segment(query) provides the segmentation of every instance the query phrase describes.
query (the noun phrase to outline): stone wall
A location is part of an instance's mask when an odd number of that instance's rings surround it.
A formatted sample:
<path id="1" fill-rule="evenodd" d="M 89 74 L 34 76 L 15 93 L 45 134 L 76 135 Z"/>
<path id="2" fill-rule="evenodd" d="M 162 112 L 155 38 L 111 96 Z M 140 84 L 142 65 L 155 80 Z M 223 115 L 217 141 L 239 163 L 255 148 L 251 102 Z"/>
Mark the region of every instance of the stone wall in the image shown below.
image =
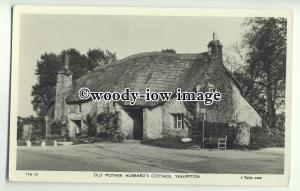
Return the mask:
<path id="1" fill-rule="evenodd" d="M 233 115 L 233 111 L 232 82 L 231 76 L 227 74 L 222 62 L 222 58 L 212 56 L 209 64 L 210 64 L 204 76 L 207 76 L 203 79 L 204 84 L 199 85 L 203 87 L 201 91 L 209 91 L 209 88 L 213 87 L 214 89 L 222 94 L 222 98 L 220 102 L 215 102 L 211 105 L 207 105 L 201 104 L 201 106 L 205 108 L 205 113 L 206 121 L 211 122 L 224 123 L 228 123 L 228 121 L 232 120 Z"/>
<path id="2" fill-rule="evenodd" d="M 72 121 L 69 121 L 68 124 L 69 136 L 72 138 L 76 137 L 77 132 L 77 128 L 76 124 Z"/>
<path id="3" fill-rule="evenodd" d="M 115 104 L 115 111 L 119 112 L 119 126 L 122 132 L 123 133 L 124 133 L 126 139 L 133 139 L 133 121 L 131 117 L 128 114 L 123 108 L 123 107 L 118 104 Z"/>
<path id="4" fill-rule="evenodd" d="M 79 103 L 73 104 L 68 104 L 67 109 L 68 115 L 67 117 L 68 121 L 68 125 L 69 133 L 70 137 L 76 137 L 76 133 L 79 133 L 78 129 L 77 128 L 77 123 L 76 125 L 75 121 L 80 121 L 81 125 L 81 131 L 80 133 L 85 134 L 87 133 L 88 127 L 86 123 L 86 117 L 88 114 L 91 115 L 96 111 L 96 104 L 93 102 L 83 102 L 85 103 L 80 103 L 81 105 L 81 113 L 79 110 Z"/>
<path id="5" fill-rule="evenodd" d="M 66 99 L 71 89 L 72 85 L 72 75 L 73 74 L 61 71 L 58 73 L 56 87 L 55 107 L 54 116 L 54 120 L 63 124 L 65 124 L 67 119 L 67 108 Z"/>
<path id="6" fill-rule="evenodd" d="M 250 143 L 250 126 L 245 122 L 241 122 L 243 123 L 239 123 L 237 127 L 238 128 L 237 131 L 237 144 L 240 145 L 249 145 Z"/>
<path id="7" fill-rule="evenodd" d="M 48 110 L 44 118 L 45 120 L 45 129 L 46 127 L 45 136 L 47 137 L 51 135 L 51 126 L 53 122 L 54 118 L 54 105 L 52 105 Z"/>
<path id="8" fill-rule="evenodd" d="M 163 121 L 162 126 L 163 124 L 163 136 L 166 137 L 188 137 L 189 133 L 189 125 L 186 120 L 188 113 L 184 104 L 184 102 L 176 101 L 175 99 L 171 99 L 168 103 L 165 103 L 162 107 Z M 178 129 L 173 126 L 175 126 L 174 122 L 174 118 L 176 114 L 183 114 L 183 121 L 184 119 L 183 129 Z"/>
<path id="9" fill-rule="evenodd" d="M 91 101 L 87 102 L 81 103 L 81 112 L 79 112 L 78 108 L 79 103 L 72 104 L 68 104 L 68 124 L 69 132 L 71 137 L 75 137 L 76 135 L 76 124 L 73 122 L 76 120 L 81 120 L 81 123 L 82 133 L 87 133 L 88 128 L 87 119 L 86 120 L 87 114 L 91 116 L 96 114 L 97 116 L 99 113 L 108 112 L 119 112 L 119 125 L 122 131 L 127 139 L 132 139 L 133 123 L 132 119 L 129 116 L 126 111 L 124 111 L 123 107 L 116 103 L 110 102 L 96 102 Z"/>
<path id="10" fill-rule="evenodd" d="M 143 111 L 143 139 L 153 139 L 160 138 L 164 135 L 162 134 L 163 128 L 163 115 L 162 107 L 157 107 L 150 109 L 148 108 L 144 108 Z"/>

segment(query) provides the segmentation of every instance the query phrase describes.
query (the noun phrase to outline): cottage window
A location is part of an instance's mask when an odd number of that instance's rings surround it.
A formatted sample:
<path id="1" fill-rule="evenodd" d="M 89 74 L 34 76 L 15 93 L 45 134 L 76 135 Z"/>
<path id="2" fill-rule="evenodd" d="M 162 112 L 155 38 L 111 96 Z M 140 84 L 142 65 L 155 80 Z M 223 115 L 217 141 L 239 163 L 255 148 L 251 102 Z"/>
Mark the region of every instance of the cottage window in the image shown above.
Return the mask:
<path id="1" fill-rule="evenodd" d="M 80 102 L 78 105 L 78 111 L 79 113 L 82 112 L 82 106 Z"/>
<path id="2" fill-rule="evenodd" d="M 179 129 L 183 129 L 184 128 L 183 123 L 184 120 L 182 119 L 184 118 L 183 114 L 177 114 L 179 115 L 175 115 L 174 118 L 174 128 Z"/>

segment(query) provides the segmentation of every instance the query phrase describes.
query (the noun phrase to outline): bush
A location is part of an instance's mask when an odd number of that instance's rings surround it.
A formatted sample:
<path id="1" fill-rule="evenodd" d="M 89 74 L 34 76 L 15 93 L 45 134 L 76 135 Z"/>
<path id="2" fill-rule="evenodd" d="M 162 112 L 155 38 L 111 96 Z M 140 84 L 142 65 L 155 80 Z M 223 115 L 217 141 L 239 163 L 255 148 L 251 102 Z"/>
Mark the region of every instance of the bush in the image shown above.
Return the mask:
<path id="1" fill-rule="evenodd" d="M 94 121 L 95 117 L 95 114 L 91 115 L 88 114 L 86 117 L 86 119 L 88 127 L 88 136 L 90 136 L 91 137 L 96 135 L 97 133 L 97 128 L 96 124 L 97 126 L 95 119 Z"/>
<path id="2" fill-rule="evenodd" d="M 51 146 L 49 145 L 53 146 L 54 144 L 54 140 L 50 139 L 46 139 L 45 142 L 46 146 Z"/>
<path id="3" fill-rule="evenodd" d="M 123 142 L 125 139 L 125 134 L 121 133 L 123 132 L 118 132 L 114 135 L 114 139 L 113 140 L 117 142 Z"/>
<path id="4" fill-rule="evenodd" d="M 120 130 L 119 123 L 119 113 L 117 112 L 114 113 L 110 112 L 102 112 L 104 113 L 99 113 L 97 117 L 97 124 L 101 126 L 105 129 L 105 131 L 98 135 L 100 135 L 114 139 L 121 140 L 123 139 L 124 141 L 124 137 L 122 134 Z"/>
<path id="5" fill-rule="evenodd" d="M 51 135 L 59 137 L 62 135 L 62 131 L 63 125 L 61 123 L 57 122 L 53 122 L 51 126 L 50 132 L 51 130 Z"/>
<path id="6" fill-rule="evenodd" d="M 252 129 L 251 127 L 250 146 L 251 147 L 257 148 L 276 147 L 284 147 L 285 139 L 284 130 L 268 129 L 264 130 L 263 128 L 259 127 L 253 127 Z"/>

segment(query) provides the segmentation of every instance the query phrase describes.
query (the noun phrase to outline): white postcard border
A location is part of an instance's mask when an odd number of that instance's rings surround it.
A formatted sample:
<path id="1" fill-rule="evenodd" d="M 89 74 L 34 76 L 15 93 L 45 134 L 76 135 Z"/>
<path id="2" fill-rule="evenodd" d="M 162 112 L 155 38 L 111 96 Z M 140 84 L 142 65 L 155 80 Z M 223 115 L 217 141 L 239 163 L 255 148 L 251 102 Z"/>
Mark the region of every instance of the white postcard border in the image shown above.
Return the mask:
<path id="1" fill-rule="evenodd" d="M 269 10 L 247 9 L 210 9 L 188 8 L 174 8 L 116 7 L 99 7 L 77 6 L 31 6 L 15 5 L 13 11 L 12 56 L 10 107 L 10 134 L 9 157 L 9 180 L 14 181 L 39 182 L 73 182 L 96 183 L 133 183 L 137 184 L 141 183 L 150 184 L 189 184 L 212 185 L 231 185 L 254 186 L 288 186 L 290 177 L 291 145 L 291 109 L 292 101 L 291 97 L 292 77 L 292 12 L 287 10 Z M 288 21 L 287 45 L 287 64 L 286 87 L 286 119 L 285 123 L 286 127 L 285 142 L 284 174 L 280 175 L 258 174 L 204 174 L 186 173 L 190 174 L 200 175 L 200 178 L 179 179 L 151 178 L 152 174 L 170 174 L 174 175 L 177 173 L 148 173 L 150 178 L 121 178 L 95 177 L 95 173 L 98 174 L 102 173 L 121 174 L 124 176 L 133 172 L 128 173 L 120 172 L 93 172 L 71 171 L 26 171 L 16 170 L 16 154 L 17 146 L 16 142 L 17 136 L 17 117 L 18 101 L 19 55 L 20 48 L 19 44 L 20 30 L 20 18 L 22 14 L 67 14 L 90 15 L 130 15 L 153 16 L 187 16 L 232 17 L 286 17 Z M 258 177 L 262 177 L 262 180 L 249 179 L 245 179 L 244 176 Z M 145 174 L 145 172 L 137 172 L 137 174 Z"/>

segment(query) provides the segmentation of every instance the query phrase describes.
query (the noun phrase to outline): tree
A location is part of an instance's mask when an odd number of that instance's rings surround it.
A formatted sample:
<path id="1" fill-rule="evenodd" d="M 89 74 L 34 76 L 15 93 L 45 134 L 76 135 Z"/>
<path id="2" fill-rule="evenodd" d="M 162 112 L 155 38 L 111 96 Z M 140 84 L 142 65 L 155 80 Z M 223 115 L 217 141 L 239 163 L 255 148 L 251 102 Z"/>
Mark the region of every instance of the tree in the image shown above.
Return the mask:
<path id="1" fill-rule="evenodd" d="M 45 138 L 45 128 L 46 130 L 45 123 L 45 119 L 41 117 L 32 117 L 31 115 L 30 120 L 32 124 L 31 139 L 31 141 L 35 142 L 35 140 L 40 140 Z"/>
<path id="2" fill-rule="evenodd" d="M 79 78 L 83 75 L 88 71 L 94 68 L 91 68 L 91 64 L 88 60 L 87 56 L 83 54 L 81 54 L 78 50 L 71 48 L 72 49 L 64 50 L 63 50 L 59 56 L 60 56 L 62 64 L 61 62 L 62 67 L 65 63 L 63 62 L 65 59 L 65 57 L 68 53 L 69 57 L 69 64 L 70 69 L 73 74 L 73 80 L 75 80 Z"/>
<path id="3" fill-rule="evenodd" d="M 70 69 L 73 74 L 73 81 L 79 78 L 83 75 L 92 70 L 100 64 L 104 63 L 106 64 L 116 59 L 116 55 L 108 51 L 103 51 L 99 49 L 91 49 L 85 54 L 81 54 L 78 50 L 74 49 L 63 50 L 60 54 L 48 53 L 43 54 L 37 62 L 37 67 L 35 73 L 37 77 L 38 81 L 32 88 L 31 94 L 33 98 L 32 103 L 34 111 L 40 116 L 44 116 L 50 104 L 54 101 L 57 78 L 58 71 L 62 69 L 64 65 L 63 61 L 67 53 L 70 57 Z"/>
<path id="4" fill-rule="evenodd" d="M 89 60 L 89 63 L 91 63 L 90 69 L 92 69 L 99 65 L 108 64 L 112 61 L 116 60 L 116 54 L 109 51 L 108 50 L 104 51 L 98 48 L 96 49 L 89 49 L 87 53 L 87 56 Z"/>
<path id="5" fill-rule="evenodd" d="M 226 68 L 233 73 L 243 73 L 247 64 L 246 62 L 247 62 L 245 58 L 246 58 L 246 52 L 241 43 L 237 42 L 236 42 L 230 46 L 229 47 L 224 49 L 223 56 L 223 62 Z"/>
<path id="6" fill-rule="evenodd" d="M 261 18 L 253 18 L 249 19 L 245 22 L 245 26 L 248 26 L 248 30 L 243 37 L 243 47 L 246 51 L 245 56 L 246 65 L 243 71 L 236 71 L 235 76 L 241 84 L 243 89 L 243 93 L 246 98 L 260 114 L 263 117 L 264 127 L 275 128 L 277 123 L 277 113 L 283 108 L 285 101 L 285 87 L 286 65 L 286 48 L 287 22 L 285 18 L 274 18 L 270 17 L 266 18 L 259 17 Z"/>
<path id="7" fill-rule="evenodd" d="M 36 111 L 38 115 L 39 115 L 43 116 L 48 107 L 50 103 L 51 98 L 55 96 L 55 92 L 56 80 L 58 71 L 62 68 L 62 64 L 59 56 L 53 53 L 46 53 L 42 55 L 41 54 L 40 60 L 37 61 L 37 67 L 35 73 L 37 77 L 38 82 L 32 87 L 32 91 L 31 94 L 33 97 L 32 103 L 34 111 Z"/>
<path id="8" fill-rule="evenodd" d="M 173 49 L 164 49 L 160 52 L 174 53 L 175 53 L 177 52 Z"/>

